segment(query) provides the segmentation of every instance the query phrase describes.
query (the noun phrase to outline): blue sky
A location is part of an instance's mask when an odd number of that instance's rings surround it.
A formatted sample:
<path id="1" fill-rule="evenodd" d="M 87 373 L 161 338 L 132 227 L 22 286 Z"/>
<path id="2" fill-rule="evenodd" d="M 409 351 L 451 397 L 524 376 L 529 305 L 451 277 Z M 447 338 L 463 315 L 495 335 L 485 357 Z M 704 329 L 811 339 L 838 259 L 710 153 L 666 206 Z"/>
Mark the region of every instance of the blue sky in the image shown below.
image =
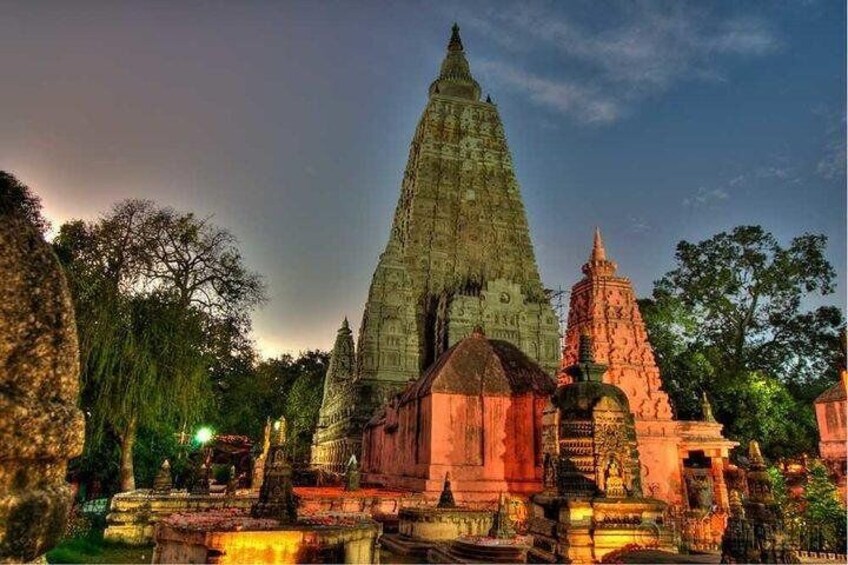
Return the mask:
<path id="1" fill-rule="evenodd" d="M 43 196 L 46 212 L 56 224 L 73 217 L 94 218 L 120 198 L 143 197 L 208 216 L 237 234 L 249 266 L 265 275 L 271 301 L 254 315 L 255 337 L 265 355 L 330 345 L 343 315 L 357 327 L 371 275 L 386 241 L 412 134 L 439 66 L 453 20 L 459 23 L 473 74 L 498 105 L 513 154 L 543 281 L 548 286 L 570 288 L 589 252 L 593 227 L 601 226 L 609 253 L 642 296 L 650 293 L 652 282 L 672 267 L 676 241 L 697 241 L 740 224 L 761 224 L 784 242 L 806 231 L 830 236 L 828 255 L 839 275 L 837 293 L 823 300 L 845 308 L 846 195 L 845 184 L 845 5 L 841 2 L 554 2 L 550 3 L 316 2 L 57 2 L 8 2 L 0 19 L 0 70 L 6 79 L 0 95 L 0 168 L 12 171 Z"/>

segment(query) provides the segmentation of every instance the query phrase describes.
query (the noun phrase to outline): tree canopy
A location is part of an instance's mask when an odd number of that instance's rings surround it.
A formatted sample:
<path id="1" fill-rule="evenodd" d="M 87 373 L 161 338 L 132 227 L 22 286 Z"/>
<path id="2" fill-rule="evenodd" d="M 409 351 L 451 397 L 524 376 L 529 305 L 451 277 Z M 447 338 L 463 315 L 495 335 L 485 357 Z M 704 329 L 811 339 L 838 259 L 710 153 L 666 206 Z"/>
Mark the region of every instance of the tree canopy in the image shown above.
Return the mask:
<path id="1" fill-rule="evenodd" d="M 250 309 L 265 298 L 260 277 L 244 268 L 232 234 L 204 220 L 166 208 L 158 208 L 150 201 L 130 200 L 119 203 L 97 222 L 72 221 L 62 226 L 53 244 L 68 273 L 76 308 L 81 355 L 83 401 L 91 415 L 89 440 L 96 442 L 106 427 L 120 439 L 122 489 L 134 489 L 132 450 L 139 426 L 159 424 L 163 421 L 193 422 L 213 399 L 212 376 L 217 366 L 230 360 L 233 348 L 247 340 Z"/>
<path id="2" fill-rule="evenodd" d="M 814 298 L 832 294 L 835 272 L 824 255 L 827 239 L 824 235 L 804 234 L 793 239 L 787 247 L 781 246 L 774 236 L 758 226 L 741 226 L 697 243 L 679 242 L 676 253 L 676 267 L 655 284 L 652 299 L 639 301 L 665 383 L 680 417 L 698 417 L 700 393 L 705 390 L 713 401 L 717 417 L 725 424 L 730 435 L 746 444 L 751 438 L 763 441 L 765 450 L 772 455 L 788 455 L 814 449 L 816 435 L 811 400 L 835 379 L 841 348 L 842 312 L 836 307 L 827 305 L 805 310 Z"/>

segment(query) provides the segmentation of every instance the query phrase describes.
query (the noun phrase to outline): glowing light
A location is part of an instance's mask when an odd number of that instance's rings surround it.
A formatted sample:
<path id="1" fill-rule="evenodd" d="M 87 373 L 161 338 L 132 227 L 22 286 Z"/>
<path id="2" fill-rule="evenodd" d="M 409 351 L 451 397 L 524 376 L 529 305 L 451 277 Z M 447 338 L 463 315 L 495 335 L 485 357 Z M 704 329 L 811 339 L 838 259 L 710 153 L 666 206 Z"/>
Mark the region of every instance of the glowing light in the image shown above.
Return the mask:
<path id="1" fill-rule="evenodd" d="M 211 440 L 214 436 L 212 429 L 208 427 L 202 427 L 198 429 L 195 435 L 195 440 L 201 444 L 205 444 Z"/>

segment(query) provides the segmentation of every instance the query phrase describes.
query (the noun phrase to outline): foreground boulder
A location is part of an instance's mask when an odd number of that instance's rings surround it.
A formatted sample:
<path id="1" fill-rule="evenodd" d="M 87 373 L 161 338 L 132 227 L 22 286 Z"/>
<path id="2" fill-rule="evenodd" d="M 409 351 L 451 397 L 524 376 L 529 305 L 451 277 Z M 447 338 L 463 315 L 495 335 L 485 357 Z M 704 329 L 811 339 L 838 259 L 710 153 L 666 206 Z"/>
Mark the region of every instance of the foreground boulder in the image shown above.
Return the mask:
<path id="1" fill-rule="evenodd" d="M 71 499 L 71 491 L 65 480 L 67 461 L 81 453 L 84 436 L 84 418 L 76 405 L 79 385 L 78 347 L 72 306 L 68 289 L 60 266 L 50 247 L 32 225 L 24 219 L 0 212 L 0 562 L 33 560 L 54 546 L 64 532 Z"/>

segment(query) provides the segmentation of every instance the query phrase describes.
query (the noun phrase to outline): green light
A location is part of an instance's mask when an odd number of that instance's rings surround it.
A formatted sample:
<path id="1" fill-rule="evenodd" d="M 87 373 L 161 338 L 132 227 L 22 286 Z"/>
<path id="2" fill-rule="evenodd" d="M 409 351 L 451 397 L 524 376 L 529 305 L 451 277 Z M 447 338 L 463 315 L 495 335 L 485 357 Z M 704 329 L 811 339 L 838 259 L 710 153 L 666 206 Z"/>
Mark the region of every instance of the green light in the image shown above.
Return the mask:
<path id="1" fill-rule="evenodd" d="M 211 428 L 207 427 L 202 427 L 198 429 L 195 435 L 195 441 L 201 444 L 204 444 L 208 442 L 213 438 L 214 434 Z"/>

